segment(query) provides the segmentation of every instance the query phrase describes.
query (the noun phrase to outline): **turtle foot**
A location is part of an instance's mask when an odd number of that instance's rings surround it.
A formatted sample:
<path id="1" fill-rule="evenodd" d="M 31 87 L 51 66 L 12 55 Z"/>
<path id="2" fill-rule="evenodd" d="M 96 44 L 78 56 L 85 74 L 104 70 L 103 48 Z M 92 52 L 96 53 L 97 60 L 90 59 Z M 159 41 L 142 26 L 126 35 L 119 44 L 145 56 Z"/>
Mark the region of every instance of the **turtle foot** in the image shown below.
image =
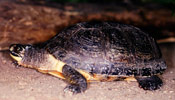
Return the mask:
<path id="1" fill-rule="evenodd" d="M 82 92 L 81 88 L 77 85 L 69 85 L 65 87 L 64 91 L 67 92 L 71 92 L 73 94 L 81 93 Z"/>
<path id="2" fill-rule="evenodd" d="M 20 65 L 15 61 L 16 62 L 12 62 L 12 64 L 16 67 L 14 68 L 18 68 L 22 66 Z"/>
<path id="3" fill-rule="evenodd" d="M 162 80 L 157 76 L 155 75 L 150 77 L 146 77 L 142 78 L 144 77 L 140 78 L 141 77 L 137 78 L 136 78 L 139 84 L 139 87 L 143 88 L 145 90 L 156 90 L 160 88 L 163 84 Z"/>

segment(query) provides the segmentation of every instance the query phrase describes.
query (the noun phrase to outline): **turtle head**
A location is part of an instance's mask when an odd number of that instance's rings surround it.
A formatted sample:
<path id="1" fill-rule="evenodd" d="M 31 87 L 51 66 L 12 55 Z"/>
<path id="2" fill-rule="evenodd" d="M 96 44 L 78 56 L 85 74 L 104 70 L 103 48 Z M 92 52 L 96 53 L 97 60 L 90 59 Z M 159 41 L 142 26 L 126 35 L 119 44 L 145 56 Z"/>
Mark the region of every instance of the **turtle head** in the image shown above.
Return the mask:
<path id="1" fill-rule="evenodd" d="M 59 61 L 54 57 L 51 55 L 44 49 L 39 48 L 33 45 L 27 45 L 17 44 L 13 44 L 9 47 L 10 55 L 14 60 L 16 60 L 18 64 L 23 66 L 24 67 L 34 68 L 36 69 L 47 70 L 55 68 L 56 61 L 57 62 Z"/>
<path id="2" fill-rule="evenodd" d="M 24 56 L 24 54 L 27 48 L 31 47 L 31 45 L 27 45 L 17 44 L 13 44 L 11 45 L 10 45 L 9 49 L 11 57 L 18 62 L 20 62 Z"/>

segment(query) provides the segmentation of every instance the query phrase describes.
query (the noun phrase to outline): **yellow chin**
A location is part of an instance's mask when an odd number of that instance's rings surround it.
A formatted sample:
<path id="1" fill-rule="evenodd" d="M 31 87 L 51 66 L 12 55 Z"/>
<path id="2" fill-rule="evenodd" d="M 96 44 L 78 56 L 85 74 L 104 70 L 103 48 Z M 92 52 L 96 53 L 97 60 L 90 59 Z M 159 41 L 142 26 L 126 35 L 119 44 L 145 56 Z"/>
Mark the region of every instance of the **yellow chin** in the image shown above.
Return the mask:
<path id="1" fill-rule="evenodd" d="M 13 56 L 11 53 L 10 55 L 11 57 L 18 62 L 19 62 L 23 59 L 21 57 Z"/>

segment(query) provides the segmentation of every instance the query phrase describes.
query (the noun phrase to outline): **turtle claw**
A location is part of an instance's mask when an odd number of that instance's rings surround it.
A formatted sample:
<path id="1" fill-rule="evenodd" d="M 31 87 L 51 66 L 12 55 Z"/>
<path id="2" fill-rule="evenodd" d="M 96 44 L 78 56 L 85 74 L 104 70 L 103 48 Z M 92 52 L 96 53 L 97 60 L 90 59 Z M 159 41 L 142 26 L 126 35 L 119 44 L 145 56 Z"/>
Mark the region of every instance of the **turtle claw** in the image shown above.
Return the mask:
<path id="1" fill-rule="evenodd" d="M 71 92 L 73 94 L 81 93 L 82 92 L 80 87 L 77 85 L 69 85 L 65 87 L 64 92 Z"/>
<path id="2" fill-rule="evenodd" d="M 12 62 L 12 64 L 16 67 L 14 68 L 18 68 L 22 66 L 20 65 L 16 62 Z"/>

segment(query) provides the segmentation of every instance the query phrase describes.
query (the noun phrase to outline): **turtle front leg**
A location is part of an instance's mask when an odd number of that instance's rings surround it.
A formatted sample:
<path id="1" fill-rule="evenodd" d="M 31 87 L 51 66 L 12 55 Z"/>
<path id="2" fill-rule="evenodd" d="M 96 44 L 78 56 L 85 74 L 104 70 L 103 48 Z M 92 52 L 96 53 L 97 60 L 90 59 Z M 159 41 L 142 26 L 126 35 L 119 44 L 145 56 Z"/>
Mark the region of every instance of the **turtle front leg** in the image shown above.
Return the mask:
<path id="1" fill-rule="evenodd" d="M 65 90 L 70 90 L 70 91 L 74 93 L 72 94 L 80 93 L 86 90 L 87 88 L 87 81 L 84 76 L 77 71 L 73 68 L 67 65 L 64 65 L 62 69 L 62 73 L 65 79 L 69 84 L 70 85 L 66 86 Z"/>
<path id="2" fill-rule="evenodd" d="M 137 82 L 139 83 L 139 87 L 143 88 L 145 90 L 155 90 L 160 88 L 163 84 L 162 80 L 157 76 L 155 75 L 148 77 L 136 77 Z"/>

